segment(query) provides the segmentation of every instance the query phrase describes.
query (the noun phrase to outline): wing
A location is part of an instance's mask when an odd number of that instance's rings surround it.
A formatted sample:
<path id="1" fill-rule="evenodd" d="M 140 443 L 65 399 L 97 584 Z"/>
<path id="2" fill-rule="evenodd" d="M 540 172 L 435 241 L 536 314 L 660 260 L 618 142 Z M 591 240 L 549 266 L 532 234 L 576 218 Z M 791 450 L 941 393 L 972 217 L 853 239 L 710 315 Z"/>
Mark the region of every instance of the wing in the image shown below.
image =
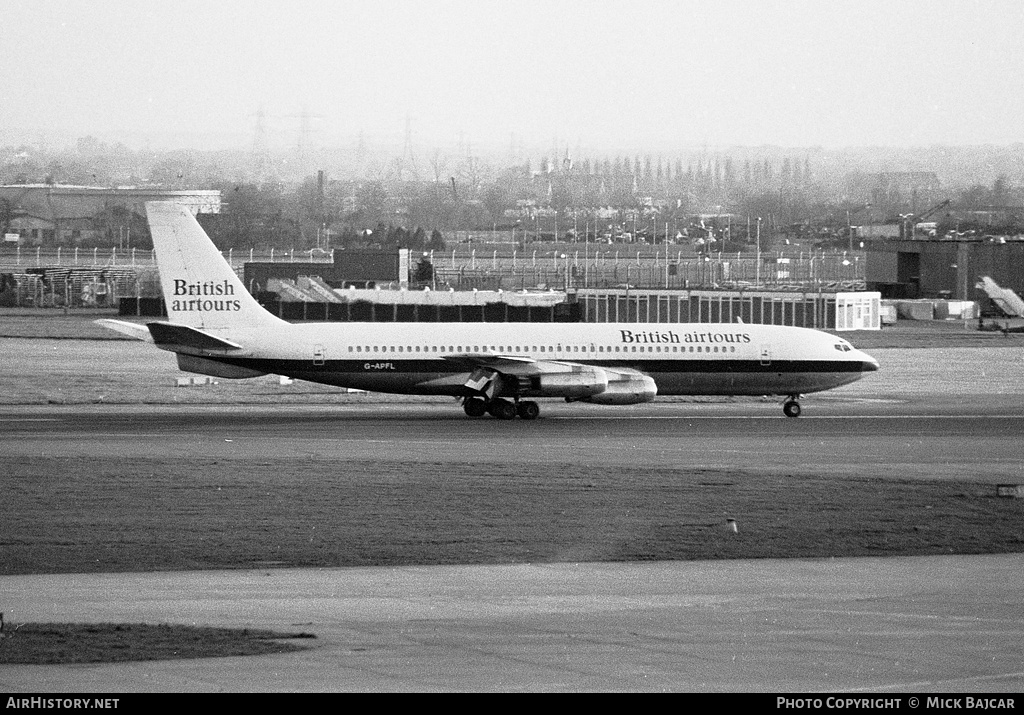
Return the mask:
<path id="1" fill-rule="evenodd" d="M 471 373 L 463 385 L 469 394 L 478 394 L 490 398 L 503 394 L 521 392 L 528 384 L 531 378 L 545 370 L 546 362 L 523 356 L 476 353 L 444 356 L 446 361 L 462 365 Z"/>
<path id="2" fill-rule="evenodd" d="M 445 358 L 455 362 L 463 362 L 471 372 L 463 384 L 468 394 L 480 395 L 488 399 L 496 397 L 561 397 L 570 400 L 586 400 L 607 402 L 611 404 L 627 404 L 652 400 L 657 391 L 652 378 L 633 369 L 604 367 L 563 360 L 539 360 L 523 356 L 484 354 L 462 354 Z"/>

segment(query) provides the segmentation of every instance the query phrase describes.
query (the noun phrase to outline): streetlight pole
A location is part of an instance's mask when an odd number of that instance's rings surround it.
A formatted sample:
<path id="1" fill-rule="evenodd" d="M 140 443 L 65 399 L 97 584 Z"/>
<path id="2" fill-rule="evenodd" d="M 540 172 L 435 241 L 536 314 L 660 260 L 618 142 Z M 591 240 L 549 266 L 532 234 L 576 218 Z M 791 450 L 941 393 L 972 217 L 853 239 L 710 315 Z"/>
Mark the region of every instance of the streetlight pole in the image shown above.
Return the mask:
<path id="1" fill-rule="evenodd" d="M 755 285 L 759 287 L 760 283 L 761 257 L 760 234 L 761 216 L 756 218 L 756 264 L 755 268 L 756 272 L 756 276 Z"/>
<path id="2" fill-rule="evenodd" d="M 585 223 L 585 252 L 584 275 L 584 289 L 586 290 L 588 287 L 589 259 L 589 217 Z"/>

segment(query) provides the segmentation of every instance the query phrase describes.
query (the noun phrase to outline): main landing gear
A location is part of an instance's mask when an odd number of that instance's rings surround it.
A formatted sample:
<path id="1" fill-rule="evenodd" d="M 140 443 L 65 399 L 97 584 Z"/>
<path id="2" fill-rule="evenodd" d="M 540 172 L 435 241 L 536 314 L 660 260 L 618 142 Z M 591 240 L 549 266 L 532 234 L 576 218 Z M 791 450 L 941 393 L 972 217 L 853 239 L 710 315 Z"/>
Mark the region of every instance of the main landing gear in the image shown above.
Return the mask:
<path id="1" fill-rule="evenodd" d="M 783 405 L 783 411 L 786 416 L 794 418 L 800 416 L 801 412 L 801 406 L 797 400 L 800 395 L 791 395 Z"/>
<path id="2" fill-rule="evenodd" d="M 489 401 L 476 397 L 465 398 L 463 405 L 465 413 L 470 417 L 476 418 L 488 413 L 496 418 L 504 420 L 511 420 L 518 416 L 524 420 L 535 420 L 539 415 L 540 410 L 538 403 L 531 401 L 511 401 L 500 398 L 493 399 Z"/>

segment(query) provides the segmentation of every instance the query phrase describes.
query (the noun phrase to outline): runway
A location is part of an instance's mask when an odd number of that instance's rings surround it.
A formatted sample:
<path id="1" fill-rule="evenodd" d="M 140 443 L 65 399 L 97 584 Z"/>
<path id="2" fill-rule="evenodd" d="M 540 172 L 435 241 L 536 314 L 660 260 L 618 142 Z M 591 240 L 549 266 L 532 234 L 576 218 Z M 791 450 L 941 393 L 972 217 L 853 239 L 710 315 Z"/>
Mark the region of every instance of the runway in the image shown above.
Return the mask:
<path id="1" fill-rule="evenodd" d="M 311 651 L 281 656 L 87 666 L 0 667 L 0 689 L 10 692 L 516 691 L 1019 692 L 1024 683 L 1024 608 L 1018 584 L 1024 555 L 623 562 L 563 560 L 505 565 L 368 568 L 289 568 L 3 576 L 0 585 L 8 620 L 179 622 L 314 631 L 318 637 Z M 1000 365 L 998 379 L 963 385 L 964 363 L 931 364 L 902 372 L 891 354 L 883 363 L 897 368 L 884 377 L 806 399 L 802 418 L 783 418 L 778 401 L 665 401 L 614 410 L 549 402 L 536 422 L 467 419 L 453 401 L 337 399 L 333 404 L 0 406 L 0 454 L 7 465 L 54 459 L 92 464 L 114 459 L 128 471 L 136 461 L 216 465 L 222 472 L 259 465 L 383 464 L 410 473 L 425 464 L 439 475 L 450 469 L 512 467 L 565 482 L 565 468 L 611 470 L 706 470 L 716 478 L 733 473 L 751 490 L 760 478 L 921 480 L 994 485 L 1024 482 L 1018 445 L 1024 421 L 1017 365 Z"/>
<path id="2" fill-rule="evenodd" d="M 199 623 L 317 633 L 309 651 L 275 656 L 72 666 L 10 666 L 0 669 L 0 690 L 7 692 L 139 692 L 626 691 L 826 693 L 917 692 L 1020 693 L 1024 684 L 1024 632 L 1019 585 L 1024 556 L 1013 556 L 521 565 L 484 567 L 413 567 L 389 569 L 301 569 L 1 578 L 6 609 L 39 620 Z"/>
<path id="3" fill-rule="evenodd" d="M 454 402 L 266 406 L 116 406 L 60 408 L 0 408 L 0 444 L 6 456 L 119 456 L 125 458 L 261 458 L 328 459 L 498 463 L 530 465 L 587 464 L 722 469 L 755 467 L 765 472 L 963 479 L 997 482 L 1024 479 L 1017 438 L 1024 432 L 1024 403 L 1015 395 L 997 395 L 971 404 L 944 396 L 879 398 L 825 395 L 808 400 L 804 416 L 794 419 L 783 418 L 778 402 L 662 402 L 612 410 L 545 402 L 543 416 L 536 424 L 467 418 Z"/>

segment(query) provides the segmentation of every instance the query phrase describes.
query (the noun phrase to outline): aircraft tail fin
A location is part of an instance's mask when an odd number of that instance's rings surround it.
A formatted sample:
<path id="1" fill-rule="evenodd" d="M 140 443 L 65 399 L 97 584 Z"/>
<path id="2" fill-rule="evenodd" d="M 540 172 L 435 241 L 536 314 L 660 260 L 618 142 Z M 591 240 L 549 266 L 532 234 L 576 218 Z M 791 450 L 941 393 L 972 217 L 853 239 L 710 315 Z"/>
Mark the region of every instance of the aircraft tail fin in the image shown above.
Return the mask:
<path id="1" fill-rule="evenodd" d="M 169 322 L 203 330 L 229 330 L 233 328 L 251 328 L 284 322 L 265 310 L 248 291 L 233 269 L 223 257 L 189 210 L 183 205 L 171 202 L 146 202 L 146 209 L 158 265 L 163 295 L 167 308 Z"/>

